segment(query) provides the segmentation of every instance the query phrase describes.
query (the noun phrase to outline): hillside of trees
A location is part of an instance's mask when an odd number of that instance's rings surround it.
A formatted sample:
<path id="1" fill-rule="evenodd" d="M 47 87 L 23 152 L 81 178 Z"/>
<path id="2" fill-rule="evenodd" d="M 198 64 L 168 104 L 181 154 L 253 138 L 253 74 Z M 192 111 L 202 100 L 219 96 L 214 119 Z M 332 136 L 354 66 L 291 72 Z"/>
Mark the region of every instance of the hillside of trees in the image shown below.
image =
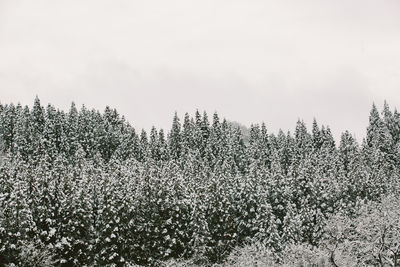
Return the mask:
<path id="1" fill-rule="evenodd" d="M 221 266 L 296 266 L 393 266 L 400 265 L 400 113 L 385 104 L 381 112 L 374 104 L 370 112 L 366 138 L 360 143 L 347 131 L 342 134 L 340 142 L 336 143 L 328 126 L 319 126 L 315 119 L 309 131 L 303 121 L 298 121 L 293 132 L 269 133 L 265 124 L 255 124 L 250 127 L 248 140 L 244 140 L 243 129 L 222 119 L 215 113 L 210 118 L 206 112 L 180 118 L 175 113 L 170 131 L 153 128 L 149 133 L 136 131 L 116 110 L 108 107 L 102 112 L 72 105 L 67 113 L 50 105 L 43 107 L 37 97 L 31 109 L 14 103 L 0 105 L 0 266 L 131 266 L 135 265 L 176 266 L 210 265 Z"/>

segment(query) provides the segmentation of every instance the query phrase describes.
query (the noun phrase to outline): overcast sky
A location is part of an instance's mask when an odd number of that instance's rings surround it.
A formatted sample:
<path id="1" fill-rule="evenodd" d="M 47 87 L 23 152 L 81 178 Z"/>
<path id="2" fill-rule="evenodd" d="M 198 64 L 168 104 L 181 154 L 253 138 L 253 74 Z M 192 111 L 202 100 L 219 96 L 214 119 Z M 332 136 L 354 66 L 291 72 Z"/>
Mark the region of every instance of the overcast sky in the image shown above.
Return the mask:
<path id="1" fill-rule="evenodd" d="M 298 118 L 303 118 L 310 128 L 314 116 L 320 124 L 329 124 L 336 137 L 347 128 L 360 139 L 364 136 L 372 101 L 381 108 L 385 98 L 393 108 L 400 107 L 400 0 L 275 0 L 203 0 L 199 1 L 181 0 L 68 0 L 0 0 L 0 99 L 1 103 L 18 102 L 32 106 L 35 95 L 39 96 L 43 104 L 51 103 L 67 111 L 71 102 L 102 110 L 107 105 L 114 107 L 137 128 L 149 128 L 153 125 L 169 129 L 174 111 L 182 117 L 186 111 L 193 114 L 196 109 L 219 113 L 223 117 L 246 124 L 264 121 L 272 133 L 280 128 L 292 131 Z"/>

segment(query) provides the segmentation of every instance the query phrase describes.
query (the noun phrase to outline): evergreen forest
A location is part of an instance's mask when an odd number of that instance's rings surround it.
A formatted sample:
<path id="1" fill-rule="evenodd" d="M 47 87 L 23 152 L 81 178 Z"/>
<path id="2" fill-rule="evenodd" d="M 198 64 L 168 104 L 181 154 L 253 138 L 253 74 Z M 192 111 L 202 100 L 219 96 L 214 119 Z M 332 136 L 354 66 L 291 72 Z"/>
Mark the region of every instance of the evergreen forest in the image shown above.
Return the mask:
<path id="1" fill-rule="evenodd" d="M 187 113 L 181 118 L 175 113 L 170 130 L 152 128 L 149 132 L 139 131 L 114 109 L 108 107 L 102 112 L 82 106 L 78 109 L 73 103 L 67 112 L 50 105 L 43 106 L 37 97 L 31 107 L 12 103 L 0 105 L 0 266 L 360 266 L 400 266 L 400 113 L 385 102 L 382 111 L 372 104 L 365 138 L 359 141 L 348 131 L 342 133 L 340 140 L 335 140 L 328 126 L 318 124 L 316 119 L 309 128 L 299 119 L 292 132 L 271 133 L 264 123 L 251 125 L 248 131 L 214 114 L 196 111 L 192 117 Z"/>

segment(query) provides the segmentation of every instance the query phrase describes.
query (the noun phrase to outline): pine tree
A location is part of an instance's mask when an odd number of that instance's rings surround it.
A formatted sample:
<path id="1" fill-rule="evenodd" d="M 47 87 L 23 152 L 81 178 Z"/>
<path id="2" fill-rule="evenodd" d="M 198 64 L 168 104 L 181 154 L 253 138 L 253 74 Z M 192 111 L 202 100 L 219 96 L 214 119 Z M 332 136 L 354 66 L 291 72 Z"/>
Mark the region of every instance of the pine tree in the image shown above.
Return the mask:
<path id="1" fill-rule="evenodd" d="M 195 149 L 196 144 L 195 143 L 195 138 L 194 134 L 195 128 L 194 122 L 190 119 L 189 113 L 185 113 L 184 124 L 183 122 L 182 139 L 182 151 L 183 155 L 187 156 L 190 152 L 191 150 Z"/>
<path id="2" fill-rule="evenodd" d="M 277 136 L 269 133 L 264 123 L 251 125 L 249 143 L 245 143 L 242 131 L 215 113 L 210 126 L 206 112 L 202 117 L 197 110 L 193 119 L 186 113 L 182 127 L 176 113 L 167 139 L 162 129 L 152 128 L 149 135 L 143 130 L 139 136 L 133 127 L 114 109 L 107 107 L 103 113 L 83 107 L 78 113 L 73 103 L 68 114 L 49 105 L 44 110 L 37 97 L 32 110 L 19 104 L 0 105 L 0 131 L 3 144 L 0 163 L 0 264 L 48 266 L 109 265 L 123 266 L 131 264 L 160 265 L 162 261 L 174 258 L 190 258 L 193 264 L 210 264 L 223 261 L 234 247 L 256 241 L 264 244 L 277 260 L 282 260 L 289 245 L 317 246 L 318 251 L 323 249 L 326 218 L 338 213 L 349 214 L 357 222 L 361 222 L 356 216 L 359 212 L 360 203 L 372 200 L 386 205 L 395 198 L 381 202 L 381 196 L 398 192 L 400 172 L 399 112 L 392 112 L 386 102 L 381 115 L 373 105 L 366 137 L 361 147 L 348 131 L 343 132 L 338 149 L 329 127 L 321 126 L 314 120 L 311 134 L 303 122 L 298 120 L 294 135 L 280 131 Z M 396 246 L 391 224 L 384 239 Z M 357 223 L 353 234 L 367 229 Z M 390 218 L 384 213 L 381 218 Z"/>
<path id="3" fill-rule="evenodd" d="M 374 180 L 378 183 L 383 185 L 388 176 L 389 178 L 395 167 L 396 157 L 394 153 L 393 140 L 384 122 L 381 118 L 377 109 L 374 104 L 370 113 L 369 124 L 367 131 L 366 143 L 363 147 L 363 154 L 366 161 L 367 166 L 371 168 L 371 172 Z"/>
<path id="4" fill-rule="evenodd" d="M 301 170 L 301 169 L 300 165 L 305 163 L 303 161 L 307 160 L 312 152 L 312 137 L 307 131 L 306 124 L 302 121 L 298 120 L 295 131 L 295 144 L 293 154 L 292 170 L 294 176 L 297 176 Z"/>
<path id="5" fill-rule="evenodd" d="M 37 136 L 41 135 L 43 133 L 45 122 L 45 113 L 44 109 L 41 105 L 40 101 L 38 97 L 36 97 L 34 101 L 34 103 L 32 111 L 33 132 L 33 133 L 36 137 Z"/>
<path id="6" fill-rule="evenodd" d="M 49 156 L 50 160 L 53 161 L 57 158 L 59 154 L 63 154 L 67 153 L 67 143 L 66 145 L 67 139 L 66 134 L 64 129 L 66 124 L 65 119 L 65 113 L 58 111 L 56 111 L 54 107 L 50 105 L 47 106 L 45 117 L 45 122 L 43 132 L 43 144 L 45 153 Z"/>
<path id="7" fill-rule="evenodd" d="M 321 132 L 321 145 L 320 150 L 316 152 L 318 154 L 319 162 L 319 167 L 325 177 L 333 178 L 339 171 L 339 160 L 336 148 L 335 141 L 332 135 L 329 127 L 322 127 Z"/>
<path id="8" fill-rule="evenodd" d="M 321 131 L 320 130 L 317 122 L 315 118 L 314 117 L 312 128 L 312 133 L 313 145 L 314 149 L 318 151 L 321 147 L 323 142 L 321 135 Z"/>
<path id="9" fill-rule="evenodd" d="M 345 131 L 341 136 L 340 144 L 339 146 L 340 166 L 341 166 L 343 170 L 345 175 L 348 176 L 350 171 L 353 167 L 354 162 L 356 159 L 357 155 L 359 152 L 359 146 L 357 142 L 353 136 L 351 135 L 349 131 Z"/>
<path id="10" fill-rule="evenodd" d="M 220 167 L 224 159 L 222 158 L 226 155 L 224 155 L 223 150 L 224 142 L 222 134 L 222 127 L 219 118 L 218 114 L 215 112 L 213 116 L 213 120 L 212 125 L 210 129 L 210 134 L 209 139 L 207 145 L 207 152 L 206 157 L 208 161 L 209 164 L 213 170 Z"/>
<path id="11" fill-rule="evenodd" d="M 393 141 L 395 144 L 399 144 L 400 140 L 400 114 L 395 108 L 393 115 L 393 126 L 390 128 L 391 130 Z"/>
<path id="12" fill-rule="evenodd" d="M 22 112 L 19 113 L 17 120 L 17 124 L 15 128 L 15 142 L 14 144 L 15 148 L 15 152 L 19 154 L 22 159 L 26 161 L 31 158 L 34 150 L 34 146 L 31 133 L 32 133 L 32 128 L 30 116 L 30 111 L 28 107 L 29 106 L 25 106 Z"/>
<path id="13" fill-rule="evenodd" d="M 3 151 L 1 152 L 11 151 L 12 153 L 13 149 L 15 128 L 16 126 L 17 112 L 16 107 L 11 103 L 10 105 L 6 105 L 3 110 L 1 114 L 1 132 L 0 132 L 2 139 L 3 147 Z"/>
<path id="14" fill-rule="evenodd" d="M 181 127 L 180 121 L 178 116 L 176 112 L 173 119 L 173 121 L 171 131 L 168 137 L 169 143 L 168 141 L 169 146 L 169 150 L 171 159 L 176 160 L 180 158 L 182 152 Z"/>
<path id="15" fill-rule="evenodd" d="M 162 157 L 162 150 L 161 152 L 162 146 L 161 142 L 159 139 L 159 134 L 154 126 L 153 126 L 150 133 L 149 149 L 150 157 L 151 158 L 156 161 L 160 161 Z"/>
<path id="16" fill-rule="evenodd" d="M 148 152 L 148 139 L 146 131 L 143 128 L 140 135 L 138 154 L 136 159 L 142 162 L 147 160 Z"/>
<path id="17" fill-rule="evenodd" d="M 66 141 L 66 152 L 68 159 L 69 157 L 70 162 L 74 162 L 74 156 L 80 145 L 79 138 L 79 126 L 78 122 L 79 116 L 78 111 L 76 107 L 74 102 L 71 103 L 70 109 L 67 115 L 66 123 L 65 127 Z"/>

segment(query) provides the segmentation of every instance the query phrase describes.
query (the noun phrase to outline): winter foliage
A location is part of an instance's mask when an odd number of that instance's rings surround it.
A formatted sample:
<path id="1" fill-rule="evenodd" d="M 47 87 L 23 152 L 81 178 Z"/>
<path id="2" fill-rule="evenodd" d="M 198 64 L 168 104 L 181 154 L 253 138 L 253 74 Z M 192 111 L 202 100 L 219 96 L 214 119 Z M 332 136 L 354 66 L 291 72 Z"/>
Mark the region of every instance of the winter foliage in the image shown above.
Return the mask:
<path id="1" fill-rule="evenodd" d="M 400 188 L 400 114 L 385 103 L 382 113 L 372 106 L 366 137 L 360 145 L 349 132 L 342 133 L 340 144 L 336 144 L 329 127 L 314 122 L 310 131 L 302 121 L 298 121 L 294 133 L 269 133 L 265 124 L 253 124 L 247 134 L 235 124 L 220 119 L 216 112 L 211 118 L 197 111 L 193 118 L 186 113 L 183 120 L 175 113 L 170 131 L 152 128 L 150 132 L 138 132 L 114 109 L 108 107 L 101 113 L 82 106 L 79 111 L 73 103 L 68 113 L 49 105 L 44 108 L 37 97 L 32 108 L 11 104 L 0 104 L 0 264 L 12 264 L 26 266 L 89 266 L 174 265 L 184 261 L 194 265 L 220 264 L 233 265 L 238 261 L 250 266 L 274 265 L 313 264 L 324 266 L 400 266 L 400 203 L 397 197 Z"/>

